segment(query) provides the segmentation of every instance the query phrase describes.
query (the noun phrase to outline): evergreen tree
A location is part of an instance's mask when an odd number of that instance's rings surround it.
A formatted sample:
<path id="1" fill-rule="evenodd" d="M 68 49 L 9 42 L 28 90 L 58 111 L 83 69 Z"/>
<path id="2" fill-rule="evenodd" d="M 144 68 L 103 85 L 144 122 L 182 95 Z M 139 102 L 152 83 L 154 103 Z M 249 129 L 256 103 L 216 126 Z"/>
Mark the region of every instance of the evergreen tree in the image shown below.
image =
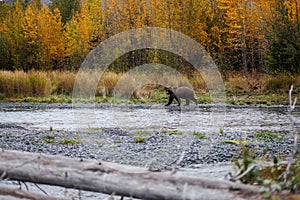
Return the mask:
<path id="1" fill-rule="evenodd" d="M 298 1 L 292 1 L 288 3 L 294 2 L 294 6 L 289 7 L 284 0 L 278 0 L 276 7 L 276 15 L 272 23 L 272 31 L 268 33 L 270 43 L 267 54 L 266 58 L 267 64 L 267 71 L 271 73 L 289 72 L 294 73 L 300 73 L 300 29 L 299 12 L 294 12 L 293 10 L 294 8 L 299 9 Z"/>
<path id="2" fill-rule="evenodd" d="M 58 8 L 60 11 L 62 18 L 62 22 L 65 23 L 70 20 L 71 20 L 72 17 L 79 11 L 80 7 L 79 0 L 52 0 L 52 4 L 51 2 L 50 7 L 51 8 L 53 12 L 55 8 Z"/>

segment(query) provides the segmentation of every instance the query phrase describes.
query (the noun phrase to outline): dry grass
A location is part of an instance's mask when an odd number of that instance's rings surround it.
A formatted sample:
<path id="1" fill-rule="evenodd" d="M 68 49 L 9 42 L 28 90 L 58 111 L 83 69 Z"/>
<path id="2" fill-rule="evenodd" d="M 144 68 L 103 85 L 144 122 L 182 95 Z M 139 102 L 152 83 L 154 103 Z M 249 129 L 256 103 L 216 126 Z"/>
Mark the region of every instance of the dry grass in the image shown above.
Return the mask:
<path id="1" fill-rule="evenodd" d="M 249 73 L 231 71 L 226 74 L 225 85 L 225 87 L 227 91 L 236 95 L 245 94 L 262 94 L 266 92 L 268 83 L 272 78 L 271 76 L 266 74 L 257 72 L 258 71 L 253 71 Z"/>
<path id="2" fill-rule="evenodd" d="M 52 86 L 52 95 L 53 93 L 58 94 L 65 94 L 69 95 L 72 94 L 73 88 L 75 81 L 76 77 L 76 73 L 74 72 L 67 71 L 61 72 L 57 71 L 53 71 L 51 72 L 47 72 L 47 76 L 50 78 Z"/>
<path id="3" fill-rule="evenodd" d="M 149 72 L 147 73 L 127 73 L 122 75 L 114 87 L 112 88 L 117 96 L 129 97 L 146 98 L 150 99 L 155 89 L 156 90 L 161 90 L 164 86 L 175 87 L 186 86 L 195 88 L 196 91 L 195 85 L 198 86 L 204 86 L 201 78 L 199 82 L 196 78 L 189 79 L 184 76 L 179 75 L 175 73 L 164 72 L 160 73 L 153 73 Z"/>
<path id="4" fill-rule="evenodd" d="M 155 73 L 141 74 L 137 73 L 129 74 L 131 73 L 121 74 L 109 71 L 104 73 L 98 84 L 99 74 L 90 73 L 79 76 L 82 80 L 80 87 L 91 95 L 96 94 L 96 96 L 110 96 L 117 91 L 121 91 L 123 95 L 141 98 L 151 98 L 154 94 L 154 90 L 161 91 L 162 86 L 171 86 L 175 87 L 182 86 L 188 86 L 193 87 L 196 92 L 200 93 L 207 92 L 207 88 L 204 80 L 197 74 L 188 77 L 180 76 L 176 74 L 169 73 L 159 74 Z M 42 71 L 31 71 L 27 73 L 20 71 L 0 71 L 0 97 L 7 97 L 5 98 L 15 97 L 46 96 L 63 94 L 68 95 L 72 94 L 77 73 L 68 71 L 50 71 L 46 72 Z M 247 74 L 240 72 L 229 72 L 224 75 L 224 79 L 225 87 L 229 95 L 243 95 L 248 94 L 252 95 L 273 94 L 285 94 L 288 90 L 290 84 L 293 83 L 295 87 L 295 93 L 300 93 L 300 75 L 296 76 L 292 76 L 285 74 L 272 76 L 254 71 Z M 94 87 L 97 83 L 97 88 Z"/>
<path id="5" fill-rule="evenodd" d="M 51 84 L 50 80 L 46 75 L 46 74 L 42 72 L 38 72 L 34 71 L 27 73 L 20 71 L 13 72 L 9 71 L 0 71 L 0 92 L 1 96 L 8 97 L 13 97 L 36 96 L 46 96 L 51 94 Z"/>
<path id="6" fill-rule="evenodd" d="M 191 77 L 189 77 L 189 80 L 195 91 L 201 93 L 207 92 L 208 90 L 207 86 L 205 82 L 201 76 L 200 74 L 195 74 Z"/>
<path id="7" fill-rule="evenodd" d="M 273 93 L 287 93 L 291 84 L 295 84 L 294 85 L 296 88 L 300 86 L 300 76 L 293 77 L 293 76 L 285 74 L 281 74 L 270 78 L 266 85 L 266 90 Z"/>
<path id="8" fill-rule="evenodd" d="M 108 96 L 112 95 L 114 88 L 118 81 L 121 77 L 122 76 L 121 74 L 109 71 L 104 73 L 102 75 L 98 85 L 97 88 L 96 95 L 104 96 Z"/>

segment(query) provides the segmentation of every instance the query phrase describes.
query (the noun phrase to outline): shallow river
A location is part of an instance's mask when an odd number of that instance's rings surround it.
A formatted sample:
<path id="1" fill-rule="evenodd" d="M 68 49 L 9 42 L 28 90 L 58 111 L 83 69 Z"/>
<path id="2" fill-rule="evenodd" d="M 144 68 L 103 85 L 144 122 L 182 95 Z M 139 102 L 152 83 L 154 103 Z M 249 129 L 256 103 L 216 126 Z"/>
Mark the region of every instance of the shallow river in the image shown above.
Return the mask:
<path id="1" fill-rule="evenodd" d="M 262 131 L 266 130 L 273 131 L 287 131 L 291 129 L 290 122 L 287 115 L 287 108 L 282 106 L 272 107 L 265 107 L 215 106 L 217 107 L 206 105 L 198 107 L 192 106 L 180 108 L 173 106 L 167 108 L 159 105 L 140 105 L 136 106 L 116 105 L 109 105 L 97 107 L 96 108 L 92 105 L 85 107 L 73 107 L 69 105 L 58 108 L 54 106 L 49 107 L 30 106 L 0 106 L 0 123 L 12 123 L 23 126 L 27 128 L 48 130 L 51 128 L 57 130 L 78 130 L 114 128 L 118 128 L 130 130 L 136 130 L 145 129 L 149 130 L 170 129 L 175 129 L 181 131 L 197 131 L 207 133 L 215 132 L 224 129 L 231 131 L 247 132 L 252 131 Z"/>

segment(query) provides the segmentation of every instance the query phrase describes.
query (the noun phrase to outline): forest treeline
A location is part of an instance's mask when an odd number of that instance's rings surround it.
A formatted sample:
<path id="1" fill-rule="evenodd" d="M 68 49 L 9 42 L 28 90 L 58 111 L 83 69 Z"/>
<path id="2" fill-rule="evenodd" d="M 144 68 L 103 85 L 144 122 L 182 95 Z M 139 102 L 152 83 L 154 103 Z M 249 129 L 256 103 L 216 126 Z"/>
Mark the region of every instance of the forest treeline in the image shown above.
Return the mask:
<path id="1" fill-rule="evenodd" d="M 298 0 L 154 0 L 54 0 L 47 6 L 40 3 L 40 0 L 26 1 L 16 0 L 12 3 L 0 2 L 0 70 L 77 70 L 88 53 L 100 43 L 106 39 L 120 32 L 135 28 L 150 27 L 161 27 L 176 30 L 191 37 L 204 47 L 214 59 L 221 71 L 236 70 L 254 70 L 272 73 L 290 72 L 295 73 L 300 73 L 300 4 Z M 172 55 L 168 52 L 156 50 L 143 50 L 129 53 L 113 63 L 115 70 L 124 71 L 131 67 L 145 63 L 163 63 L 169 65 L 179 65 L 186 64 L 176 55 Z"/>

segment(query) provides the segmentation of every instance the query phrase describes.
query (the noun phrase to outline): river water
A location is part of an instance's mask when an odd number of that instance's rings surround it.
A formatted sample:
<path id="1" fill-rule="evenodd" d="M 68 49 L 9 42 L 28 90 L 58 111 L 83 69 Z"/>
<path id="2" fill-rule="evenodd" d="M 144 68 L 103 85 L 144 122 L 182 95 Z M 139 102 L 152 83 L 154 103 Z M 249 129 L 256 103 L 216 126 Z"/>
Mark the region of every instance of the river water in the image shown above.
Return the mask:
<path id="1" fill-rule="evenodd" d="M 117 128 L 129 130 L 139 130 L 144 129 L 148 130 L 175 129 L 181 131 L 197 131 L 205 133 L 210 133 L 225 129 L 231 131 L 247 132 L 252 131 L 289 131 L 291 128 L 291 124 L 287 115 L 287 108 L 283 106 L 271 107 L 265 107 L 215 106 L 192 106 L 179 108 L 175 106 L 167 107 L 156 105 L 141 105 L 137 106 L 113 105 L 98 107 L 91 106 L 83 107 L 66 106 L 62 108 L 30 106 L 32 107 L 16 106 L 4 107 L 0 105 L 0 123 L 13 123 L 31 129 L 37 129 L 48 130 L 51 128 L 57 130 L 76 130 L 99 129 L 108 129 Z M 297 115 L 295 119 L 300 119 Z"/>

